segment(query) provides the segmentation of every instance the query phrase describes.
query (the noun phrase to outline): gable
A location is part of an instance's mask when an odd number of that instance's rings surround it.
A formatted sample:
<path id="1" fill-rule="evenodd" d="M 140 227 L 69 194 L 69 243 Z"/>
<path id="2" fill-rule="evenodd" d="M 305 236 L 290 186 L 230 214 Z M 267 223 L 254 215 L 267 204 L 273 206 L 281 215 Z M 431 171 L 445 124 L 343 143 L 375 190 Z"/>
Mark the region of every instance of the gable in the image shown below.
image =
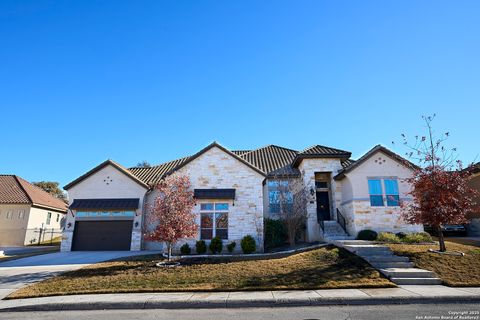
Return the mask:
<path id="1" fill-rule="evenodd" d="M 214 177 L 221 180 L 222 176 L 241 176 L 239 175 L 255 177 L 264 180 L 265 174 L 258 169 L 251 166 L 229 152 L 225 152 L 225 149 L 214 146 L 196 157 L 177 170 L 177 172 L 191 176 L 205 177 L 202 179 L 210 179 L 207 177 Z"/>
<path id="2" fill-rule="evenodd" d="M 147 187 L 140 184 L 135 181 L 111 164 L 107 164 L 94 172 L 85 177 L 80 181 L 69 187 L 68 191 L 70 200 L 79 199 L 86 199 L 90 198 L 94 199 L 101 198 L 130 198 L 145 194 Z"/>

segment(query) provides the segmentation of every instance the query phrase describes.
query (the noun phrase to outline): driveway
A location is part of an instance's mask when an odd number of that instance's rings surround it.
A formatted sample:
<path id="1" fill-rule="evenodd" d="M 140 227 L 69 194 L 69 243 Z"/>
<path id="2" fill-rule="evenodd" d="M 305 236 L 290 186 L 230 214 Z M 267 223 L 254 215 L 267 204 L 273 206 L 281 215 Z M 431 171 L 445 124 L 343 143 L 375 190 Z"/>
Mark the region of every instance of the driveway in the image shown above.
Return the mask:
<path id="1" fill-rule="evenodd" d="M 69 271 L 81 268 L 88 265 L 109 260 L 132 256 L 159 253 L 158 251 L 97 251 L 93 252 L 59 252 L 29 257 L 0 263 L 0 300 L 9 294 L 19 288 L 34 282 L 38 281 Z"/>

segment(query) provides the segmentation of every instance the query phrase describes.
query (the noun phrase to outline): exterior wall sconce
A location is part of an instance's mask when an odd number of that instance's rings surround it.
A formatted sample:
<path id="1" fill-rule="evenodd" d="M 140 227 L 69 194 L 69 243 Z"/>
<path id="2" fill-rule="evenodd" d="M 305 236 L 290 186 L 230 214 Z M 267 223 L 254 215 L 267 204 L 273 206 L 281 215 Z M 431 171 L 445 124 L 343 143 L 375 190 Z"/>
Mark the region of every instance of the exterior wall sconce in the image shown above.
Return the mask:
<path id="1" fill-rule="evenodd" d="M 67 224 L 67 228 L 71 228 L 72 224 L 73 223 L 69 222 Z"/>
<path id="2" fill-rule="evenodd" d="M 137 222 L 135 222 L 134 226 L 135 224 L 135 228 L 137 228 L 139 224 L 138 220 Z"/>
<path id="3" fill-rule="evenodd" d="M 312 196 L 313 197 L 315 193 L 315 191 L 312 187 L 310 190 L 311 197 Z"/>

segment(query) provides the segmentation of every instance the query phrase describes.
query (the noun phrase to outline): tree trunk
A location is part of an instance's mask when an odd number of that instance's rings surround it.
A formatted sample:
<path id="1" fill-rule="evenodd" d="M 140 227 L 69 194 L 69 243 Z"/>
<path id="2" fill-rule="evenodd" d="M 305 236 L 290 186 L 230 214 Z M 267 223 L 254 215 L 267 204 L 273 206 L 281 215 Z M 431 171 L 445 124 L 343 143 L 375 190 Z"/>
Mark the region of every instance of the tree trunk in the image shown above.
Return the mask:
<path id="1" fill-rule="evenodd" d="M 168 249 L 168 259 L 169 263 L 171 261 L 172 249 L 172 243 L 170 242 L 167 243 Z"/>
<path id="2" fill-rule="evenodd" d="M 446 251 L 446 247 L 443 233 L 440 225 L 438 225 L 437 228 L 438 238 L 439 240 L 440 252 L 444 252 Z"/>
<path id="3" fill-rule="evenodd" d="M 290 246 L 293 247 L 294 247 L 296 243 L 295 239 L 296 233 L 297 230 L 296 230 L 295 226 L 294 226 L 289 223 L 287 226 L 288 240 Z"/>

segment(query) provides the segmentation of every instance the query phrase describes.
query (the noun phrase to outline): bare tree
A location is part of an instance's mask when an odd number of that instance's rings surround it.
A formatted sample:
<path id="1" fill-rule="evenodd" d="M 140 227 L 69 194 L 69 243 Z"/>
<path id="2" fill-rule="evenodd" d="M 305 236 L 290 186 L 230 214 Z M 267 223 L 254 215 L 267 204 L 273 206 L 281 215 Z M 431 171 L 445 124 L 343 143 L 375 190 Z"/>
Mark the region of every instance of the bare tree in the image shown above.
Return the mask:
<path id="1" fill-rule="evenodd" d="M 308 215 L 307 211 L 308 191 L 302 180 L 301 176 L 300 178 L 290 178 L 286 179 L 276 178 L 273 181 L 273 185 L 276 189 L 274 202 L 278 205 L 278 209 L 274 216 L 284 222 L 289 244 L 294 247 L 296 240 L 296 236 L 299 230 L 305 225 Z"/>

